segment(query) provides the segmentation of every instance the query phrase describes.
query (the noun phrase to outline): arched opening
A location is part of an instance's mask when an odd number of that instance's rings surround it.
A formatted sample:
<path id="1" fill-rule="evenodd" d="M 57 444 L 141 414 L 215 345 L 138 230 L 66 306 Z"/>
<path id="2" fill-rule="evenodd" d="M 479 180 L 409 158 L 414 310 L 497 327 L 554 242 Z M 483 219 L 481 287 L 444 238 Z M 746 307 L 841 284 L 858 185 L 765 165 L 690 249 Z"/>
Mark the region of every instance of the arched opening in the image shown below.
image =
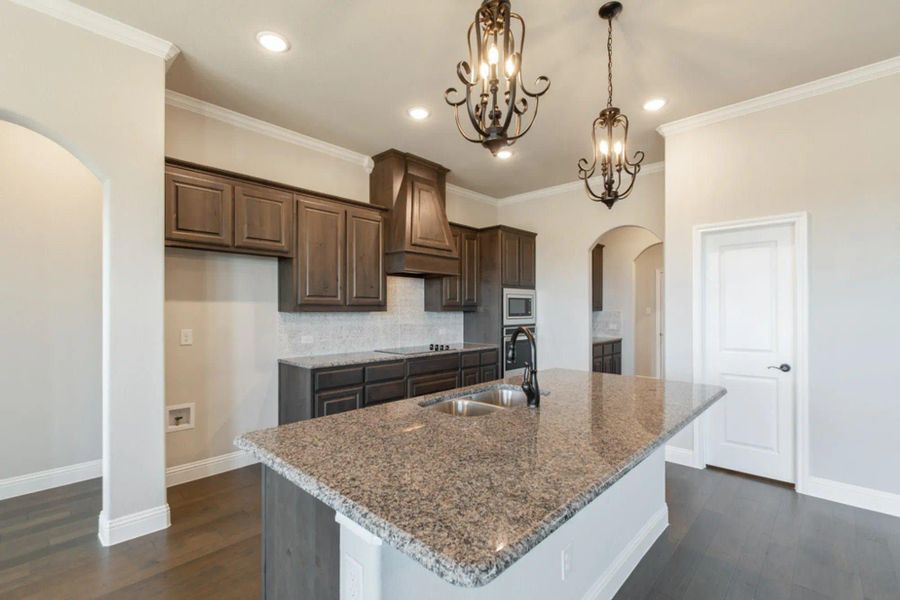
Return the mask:
<path id="1" fill-rule="evenodd" d="M 594 371 L 653 377 L 661 377 L 662 357 L 657 355 L 661 348 L 662 306 L 661 289 L 657 290 L 657 281 L 661 284 L 662 264 L 662 241 L 655 233 L 641 226 L 625 225 L 608 230 L 598 237 L 590 247 L 591 315 L 591 364 Z"/>
<path id="2" fill-rule="evenodd" d="M 4 390 L 0 404 L 0 455 L 16 459 L 0 461 L 0 500 L 87 480 L 82 490 L 94 490 L 98 511 L 103 444 L 102 337 L 102 229 L 103 185 L 83 162 L 52 139 L 25 127 L 0 119 L 0 277 L 4 283 L 0 290 L 0 331 L 5 342 L 0 346 L 0 384 Z M 94 522 L 97 513 L 93 511 L 86 517 Z"/>

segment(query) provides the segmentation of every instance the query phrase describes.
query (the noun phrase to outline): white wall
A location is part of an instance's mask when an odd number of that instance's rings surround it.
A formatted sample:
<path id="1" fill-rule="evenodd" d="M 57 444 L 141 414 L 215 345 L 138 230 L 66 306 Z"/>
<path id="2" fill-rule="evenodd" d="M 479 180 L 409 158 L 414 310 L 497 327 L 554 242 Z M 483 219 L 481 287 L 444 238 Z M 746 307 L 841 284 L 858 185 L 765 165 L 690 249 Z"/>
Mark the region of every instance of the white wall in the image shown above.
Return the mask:
<path id="1" fill-rule="evenodd" d="M 163 249 L 160 242 L 163 225 L 163 202 L 164 63 L 163 59 L 88 32 L 26 8 L 4 1 L 0 6 L 3 34 L 0 38 L 0 64 L 0 118 L 22 124 L 57 141 L 91 169 L 103 183 L 103 353 L 102 357 L 104 486 L 102 522 L 153 508 L 161 521 L 167 522 L 164 476 L 163 401 Z"/>
<path id="2" fill-rule="evenodd" d="M 541 368 L 561 367 L 590 370 L 592 326 L 590 275 L 590 249 L 604 232 L 623 225 L 636 225 L 648 229 L 662 239 L 664 225 L 663 174 L 659 172 L 641 173 L 630 197 L 616 204 L 611 210 L 587 197 L 583 188 L 565 190 L 520 202 L 514 197 L 503 201 L 499 211 L 499 221 L 504 224 L 537 232 L 536 261 L 539 355 Z"/>
<path id="3" fill-rule="evenodd" d="M 692 372 L 692 229 L 693 225 L 801 211 L 809 212 L 809 431 L 810 475 L 896 494 L 900 493 L 900 402 L 897 390 L 900 282 L 900 178 L 897 165 L 900 134 L 900 77 L 896 75 L 667 137 L 666 142 L 666 371 L 672 379 L 690 379 Z"/>
<path id="4" fill-rule="evenodd" d="M 0 480 L 7 478 L 101 459 L 101 391 L 101 220 L 102 188 L 96 177 L 75 157 L 52 140 L 25 128 L 0 120 L 0 284 L 0 390 L 0 456 L 17 459 L 0 461 Z"/>
<path id="5" fill-rule="evenodd" d="M 625 226 L 608 231 L 599 238 L 598 243 L 603 244 L 603 311 L 594 312 L 593 318 L 593 334 L 598 335 L 622 336 L 622 375 L 635 375 L 635 352 L 636 348 L 635 327 L 635 298 L 636 276 L 635 261 L 644 250 L 655 244 L 659 244 L 660 240 L 654 233 L 641 227 Z"/>
<path id="6" fill-rule="evenodd" d="M 656 244 L 643 251 L 634 261 L 635 278 L 634 325 L 634 374 L 642 376 L 657 377 L 657 347 L 659 343 L 656 329 L 657 321 L 656 272 L 663 269 L 663 244 Z"/>
<path id="7" fill-rule="evenodd" d="M 166 252 L 166 404 L 196 403 L 197 428 L 167 434 L 167 466 L 175 466 L 235 451 L 231 442 L 237 434 L 277 424 L 277 358 L 283 357 L 353 351 L 437 341 L 449 343 L 462 341 L 462 314 L 424 312 L 422 279 L 388 277 L 388 311 L 368 313 L 313 313 L 293 314 L 277 312 L 277 259 L 168 248 Z M 369 201 L 369 177 L 363 166 L 170 105 L 166 111 L 166 152 L 168 156 L 361 201 Z M 475 227 L 496 224 L 496 206 L 449 188 L 446 209 L 451 220 Z M 194 346 L 178 346 L 181 328 L 194 329 Z M 303 336 L 311 336 L 312 343 L 302 344 Z"/>

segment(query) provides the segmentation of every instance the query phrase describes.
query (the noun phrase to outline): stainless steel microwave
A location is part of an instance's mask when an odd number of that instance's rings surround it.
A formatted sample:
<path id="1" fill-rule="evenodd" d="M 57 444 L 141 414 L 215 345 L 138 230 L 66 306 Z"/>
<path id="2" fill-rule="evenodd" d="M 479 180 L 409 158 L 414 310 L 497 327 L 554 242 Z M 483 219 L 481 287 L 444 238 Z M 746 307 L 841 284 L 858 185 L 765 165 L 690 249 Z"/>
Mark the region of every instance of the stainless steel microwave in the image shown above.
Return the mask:
<path id="1" fill-rule="evenodd" d="M 536 290 L 504 288 L 503 293 L 503 325 L 534 325 L 536 322 Z"/>

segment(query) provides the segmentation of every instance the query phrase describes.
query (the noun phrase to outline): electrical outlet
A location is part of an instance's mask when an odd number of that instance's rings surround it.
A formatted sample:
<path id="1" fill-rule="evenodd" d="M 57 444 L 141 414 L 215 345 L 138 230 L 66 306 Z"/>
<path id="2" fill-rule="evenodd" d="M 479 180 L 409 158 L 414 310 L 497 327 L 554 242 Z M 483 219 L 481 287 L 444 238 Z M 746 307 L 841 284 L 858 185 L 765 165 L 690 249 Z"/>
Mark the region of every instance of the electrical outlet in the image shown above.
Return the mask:
<path id="1" fill-rule="evenodd" d="M 308 344 L 312 344 L 315 338 L 311 335 L 302 335 L 301 338 L 301 344 L 307 345 Z"/>
<path id="2" fill-rule="evenodd" d="M 180 346 L 189 346 L 193 345 L 193 333 L 192 329 L 180 329 Z"/>
<path id="3" fill-rule="evenodd" d="M 571 571 L 572 565 L 572 546 L 570 543 L 567 547 L 562 550 L 561 555 L 561 580 L 564 582 Z"/>

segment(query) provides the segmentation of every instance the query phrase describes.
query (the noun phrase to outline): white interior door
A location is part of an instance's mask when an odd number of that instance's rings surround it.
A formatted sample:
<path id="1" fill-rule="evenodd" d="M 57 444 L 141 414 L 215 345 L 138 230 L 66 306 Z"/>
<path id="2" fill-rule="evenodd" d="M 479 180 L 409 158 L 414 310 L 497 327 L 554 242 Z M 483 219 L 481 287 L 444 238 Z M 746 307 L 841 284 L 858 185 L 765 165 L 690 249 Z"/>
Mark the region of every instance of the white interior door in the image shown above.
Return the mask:
<path id="1" fill-rule="evenodd" d="M 664 379 L 665 352 L 664 333 L 665 329 L 664 324 L 664 271 L 658 268 L 655 273 L 656 277 L 655 291 L 656 297 L 656 323 L 655 340 L 656 344 L 655 353 L 655 368 L 656 378 L 660 379 Z"/>
<path id="2" fill-rule="evenodd" d="M 795 482 L 795 374 L 792 368 L 795 353 L 796 333 L 794 228 L 789 223 L 706 233 L 702 245 L 702 305 L 703 380 L 726 386 L 729 394 L 709 411 L 708 422 L 707 464 L 788 482 Z"/>

